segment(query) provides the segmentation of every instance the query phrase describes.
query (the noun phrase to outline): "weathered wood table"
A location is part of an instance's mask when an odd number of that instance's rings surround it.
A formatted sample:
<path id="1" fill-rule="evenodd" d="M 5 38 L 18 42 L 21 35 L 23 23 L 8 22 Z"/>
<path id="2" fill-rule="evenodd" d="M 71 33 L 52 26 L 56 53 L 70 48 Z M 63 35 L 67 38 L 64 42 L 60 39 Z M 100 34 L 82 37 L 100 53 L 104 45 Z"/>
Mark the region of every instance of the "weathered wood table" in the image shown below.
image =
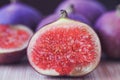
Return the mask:
<path id="1" fill-rule="evenodd" d="M 0 65 L 0 80 L 120 80 L 120 61 L 102 61 L 96 69 L 88 75 L 83 77 L 72 78 L 68 77 L 47 77 L 39 74 L 35 71 L 33 69 L 28 63 L 29 62 L 24 62 L 19 64 L 5 65 Z"/>

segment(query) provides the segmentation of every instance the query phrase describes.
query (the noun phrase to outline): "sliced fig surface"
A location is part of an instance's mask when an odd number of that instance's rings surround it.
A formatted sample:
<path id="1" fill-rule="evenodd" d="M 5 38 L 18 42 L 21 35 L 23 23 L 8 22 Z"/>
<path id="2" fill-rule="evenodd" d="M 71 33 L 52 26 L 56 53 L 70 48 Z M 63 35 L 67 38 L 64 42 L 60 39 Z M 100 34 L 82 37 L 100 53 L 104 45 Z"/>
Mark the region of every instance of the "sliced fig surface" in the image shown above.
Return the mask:
<path id="1" fill-rule="evenodd" d="M 83 23 L 75 21 L 66 18 L 62 18 L 57 21 L 48 25 L 45 26 L 39 30 L 38 31 L 32 38 L 29 44 L 27 51 L 28 58 L 30 63 L 33 67 L 36 70 L 40 73 L 42 74 L 54 76 L 61 76 L 59 75 L 66 76 L 81 76 L 87 74 L 95 69 L 95 68 L 98 64 L 100 60 L 101 53 L 101 49 L 100 42 L 95 32 L 87 25 Z"/>
<path id="2" fill-rule="evenodd" d="M 30 29 L 25 26 L 21 25 L 12 26 L 11 24 L 11 26 L 7 25 L 0 25 L 0 63 L 8 63 L 17 62 L 19 59 L 20 58 L 24 55 L 22 54 L 25 54 L 25 51 L 24 51 L 27 47 L 28 43 L 30 39 L 33 34 L 33 33 Z"/>

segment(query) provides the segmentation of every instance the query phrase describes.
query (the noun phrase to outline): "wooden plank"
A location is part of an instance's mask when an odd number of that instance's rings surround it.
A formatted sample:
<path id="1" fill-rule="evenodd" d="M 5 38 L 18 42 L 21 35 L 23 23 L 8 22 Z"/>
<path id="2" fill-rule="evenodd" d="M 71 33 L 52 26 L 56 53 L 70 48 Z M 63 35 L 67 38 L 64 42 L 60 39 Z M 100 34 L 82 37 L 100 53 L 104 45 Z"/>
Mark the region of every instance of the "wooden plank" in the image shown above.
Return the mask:
<path id="1" fill-rule="evenodd" d="M 0 80 L 120 80 L 120 64 L 119 62 L 107 61 L 102 61 L 98 67 L 92 72 L 88 75 L 83 77 L 72 78 L 68 77 L 47 77 L 39 74 L 35 71 L 33 69 L 29 64 L 25 62 L 25 63 L 16 64 L 12 65 L 0 65 Z"/>

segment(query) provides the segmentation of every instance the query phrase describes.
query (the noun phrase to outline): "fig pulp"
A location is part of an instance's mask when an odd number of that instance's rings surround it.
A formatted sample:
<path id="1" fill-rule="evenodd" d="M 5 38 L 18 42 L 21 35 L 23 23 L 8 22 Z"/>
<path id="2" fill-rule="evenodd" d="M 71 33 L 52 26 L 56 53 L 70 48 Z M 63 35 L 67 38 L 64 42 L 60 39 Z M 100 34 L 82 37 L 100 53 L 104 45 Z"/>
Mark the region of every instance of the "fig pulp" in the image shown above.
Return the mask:
<path id="1" fill-rule="evenodd" d="M 35 70 L 42 74 L 52 76 L 82 76 L 87 74 L 95 69 L 95 68 L 98 64 L 100 60 L 101 53 L 101 49 L 99 40 L 95 32 L 87 25 L 83 23 L 65 18 L 62 18 L 50 24 L 45 26 L 36 32 L 35 34 L 30 41 L 27 51 L 28 58 L 30 63 Z"/>
<path id="2" fill-rule="evenodd" d="M 0 25 L 0 64 L 13 63 L 20 61 L 21 57 L 22 59 L 25 54 L 25 50 L 31 37 L 33 33 L 30 29 L 25 26 L 19 25 L 14 26 L 10 25 L 12 26 L 6 25 Z"/>

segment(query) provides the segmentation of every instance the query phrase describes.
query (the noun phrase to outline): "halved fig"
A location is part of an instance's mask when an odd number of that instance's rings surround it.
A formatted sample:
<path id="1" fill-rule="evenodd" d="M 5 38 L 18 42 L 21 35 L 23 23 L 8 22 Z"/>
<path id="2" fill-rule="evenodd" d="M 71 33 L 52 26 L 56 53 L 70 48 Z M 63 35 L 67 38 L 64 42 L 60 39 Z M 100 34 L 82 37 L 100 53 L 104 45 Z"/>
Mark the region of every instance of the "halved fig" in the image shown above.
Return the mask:
<path id="1" fill-rule="evenodd" d="M 35 34 L 30 41 L 27 51 L 28 58 L 30 63 L 35 70 L 40 73 L 45 75 L 54 76 L 82 76 L 87 74 L 95 69 L 98 64 L 100 60 L 101 54 L 101 47 L 100 42 L 98 37 L 92 28 L 86 24 L 81 22 L 76 21 L 66 18 L 64 13 L 64 15 L 60 19 L 52 23 L 45 26 L 36 32 Z"/>
<path id="2" fill-rule="evenodd" d="M 27 47 L 28 43 L 30 39 L 33 34 L 33 33 L 30 29 L 25 26 L 21 25 L 13 25 L 15 26 L 11 25 L 12 26 L 8 25 L 2 25 L 1 23 L 0 28 L 0 64 L 13 63 L 15 63 L 21 60 L 24 56 L 26 51 L 25 51 Z"/>

